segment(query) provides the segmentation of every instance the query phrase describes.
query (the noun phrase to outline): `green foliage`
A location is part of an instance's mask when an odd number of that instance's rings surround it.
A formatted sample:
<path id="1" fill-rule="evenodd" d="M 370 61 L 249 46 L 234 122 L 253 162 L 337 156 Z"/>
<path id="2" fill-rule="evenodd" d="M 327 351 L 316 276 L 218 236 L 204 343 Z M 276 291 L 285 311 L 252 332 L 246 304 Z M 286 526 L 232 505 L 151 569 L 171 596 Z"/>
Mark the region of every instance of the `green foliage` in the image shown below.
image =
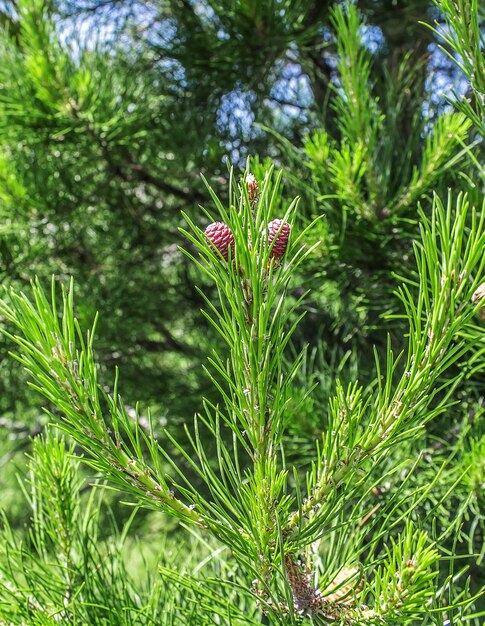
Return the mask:
<path id="1" fill-rule="evenodd" d="M 421 66 L 412 67 L 413 58 L 406 56 L 400 65 L 397 77 L 386 77 L 383 90 L 387 92 L 387 99 L 381 104 L 378 97 L 373 94 L 372 55 L 362 46 L 361 23 L 357 9 L 350 4 L 345 11 L 341 6 L 334 10 L 332 23 L 337 33 L 338 71 L 339 81 L 335 88 L 336 95 L 332 102 L 337 115 L 338 141 L 323 127 L 307 137 L 305 151 L 312 174 L 312 186 L 323 198 L 337 198 L 338 206 L 328 202 L 324 205 L 332 222 L 333 232 L 339 233 L 337 217 L 341 208 L 345 213 L 345 224 L 351 231 L 363 222 L 367 228 L 377 221 L 390 219 L 395 223 L 397 216 L 410 215 L 409 210 L 448 171 L 464 156 L 456 151 L 465 142 L 470 125 L 463 114 L 442 114 L 429 132 L 417 165 L 402 160 L 415 157 L 416 133 L 423 132 L 426 122 L 416 114 L 411 135 L 399 136 L 399 117 L 404 114 L 402 104 L 390 95 L 393 91 L 398 98 L 403 98 L 403 92 L 395 86 L 403 81 L 412 87 Z"/>
<path id="2" fill-rule="evenodd" d="M 210 189 L 220 217 L 229 225 L 235 237 L 234 256 L 225 261 L 209 244 L 203 232 L 189 220 L 193 232 L 187 236 L 199 254 L 187 253 L 215 282 L 219 296 L 218 307 L 206 296 L 207 315 L 226 343 L 226 353 L 213 352 L 210 377 L 221 394 L 222 407 L 206 400 L 189 436 L 192 450 L 185 449 L 168 434 L 170 440 L 208 490 L 206 497 L 156 438 L 128 416 L 115 383 L 113 397 L 101 391 L 93 356 L 92 330 L 85 340 L 74 315 L 72 286 L 63 294 L 62 315 L 58 317 L 54 282 L 50 303 L 38 283 L 33 286 L 34 302 L 12 290 L 0 313 L 18 328 L 20 335 L 4 331 L 21 349 L 19 360 L 28 370 L 35 386 L 59 411 L 49 415 L 89 453 L 88 464 L 110 478 L 115 487 L 136 496 L 145 506 L 162 509 L 204 529 L 228 546 L 253 586 L 245 591 L 254 594 L 273 623 L 297 623 L 302 615 L 338 619 L 343 623 L 371 623 L 368 619 L 406 624 L 428 613 L 435 592 L 433 564 L 437 563 L 439 545 L 408 526 L 403 535 L 392 540 L 392 528 L 398 527 L 431 492 L 434 483 L 407 491 L 399 486 L 369 523 L 360 524 L 371 508 L 372 491 L 382 479 L 383 465 L 393 448 L 416 436 L 426 423 L 447 408 L 462 374 L 442 378 L 452 365 L 461 362 L 483 333 L 473 318 L 483 302 L 472 302 L 472 295 L 484 280 L 485 212 L 470 210 L 465 196 L 459 196 L 454 207 L 451 195 L 445 208 L 436 197 L 430 223 L 422 216 L 422 241 L 415 249 L 419 280 L 416 300 L 409 286 L 403 285 L 400 295 L 409 329 L 408 350 L 399 372 L 402 356 L 394 357 L 389 346 L 385 362 L 378 360 L 375 388 L 364 390 L 355 382 L 345 389 L 339 385 L 329 408 L 328 423 L 311 470 L 301 480 L 296 467 L 287 467 L 284 452 L 288 385 L 301 365 L 300 355 L 283 371 L 283 352 L 298 321 L 289 321 L 294 306 L 286 307 L 287 286 L 296 268 L 313 250 L 304 248 L 305 231 L 293 237 L 281 263 L 273 258 L 266 237 L 280 178 L 273 183 L 270 171 L 264 179 L 256 208 L 246 189 L 231 178 L 228 210 Z M 327 600 L 320 593 L 333 582 L 317 567 L 315 547 L 333 537 L 342 546 L 352 537 L 352 552 L 334 565 L 338 572 L 355 564 L 356 555 L 362 555 L 362 596 L 371 606 Z M 216 464 L 208 456 L 203 442 L 212 436 L 216 451 Z M 475 373 L 484 368 L 483 351 L 471 364 Z M 283 218 L 291 223 L 296 204 L 291 203 Z M 385 582 L 398 577 L 401 582 L 392 586 Z M 391 464 L 388 470 L 390 476 L 398 469 Z"/>
<path id="3" fill-rule="evenodd" d="M 27 540 L 23 542 L 4 516 L 2 534 L 2 569 L 0 587 L 0 602 L 2 623 L 44 625 L 57 623 L 61 620 L 72 623 L 113 624 L 144 623 L 141 615 L 143 604 L 137 593 L 120 553 L 128 527 L 120 534 L 112 521 L 112 531 L 118 536 L 105 542 L 100 533 L 100 492 L 92 490 L 88 498 L 79 496 L 83 481 L 78 472 L 79 461 L 73 457 L 73 446 L 66 450 L 63 440 L 49 434 L 45 440 L 35 440 L 26 494 L 32 512 Z M 152 591 L 138 589 L 148 601 L 150 592 L 156 600 L 161 592 L 160 584 L 155 582 Z M 146 613 L 143 619 L 151 617 Z"/>
<path id="4" fill-rule="evenodd" d="M 478 132 L 485 138 L 485 66 L 483 52 L 485 45 L 485 37 L 480 22 L 479 9 L 483 10 L 478 0 L 436 0 L 436 4 L 443 13 L 446 21 L 446 27 L 434 29 L 444 42 L 443 49 L 469 80 L 470 91 L 464 98 L 454 97 L 453 102 L 473 123 Z"/>
<path id="5" fill-rule="evenodd" d="M 0 412 L 3 507 L 6 511 L 0 553 L 0 624 L 258 624 L 481 624 L 485 614 L 483 564 L 484 554 L 483 307 L 476 288 L 484 281 L 483 128 L 483 28 L 479 2 L 438 1 L 442 14 L 426 12 L 432 2 L 405 0 L 392 7 L 382 0 L 354 3 L 154 0 L 150 2 L 0 1 L 0 279 L 7 288 L 1 307 Z M 65 431 L 96 478 L 108 478 L 111 491 L 86 485 L 72 450 L 51 434 L 30 444 L 50 420 Z M 471 85 L 465 99 L 450 98 L 460 111 L 451 113 L 434 90 L 433 72 L 450 87 L 454 63 Z M 234 232 L 235 243 L 226 262 L 203 233 L 206 220 L 224 220 Z M 290 243 L 282 259 L 274 259 L 267 234 L 274 217 L 291 223 Z M 24 473 L 21 451 L 34 446 L 25 491 L 33 517 L 26 525 L 12 477 Z M 261 187 L 258 200 L 248 191 L 246 176 L 227 175 L 226 154 L 234 164 L 259 151 L 249 164 Z M 116 498 L 121 494 L 141 509 L 125 525 L 112 521 L 129 515 Z M 198 175 L 204 172 L 213 205 L 209 211 L 194 206 L 208 195 Z M 439 34 L 451 60 L 439 60 L 434 37 Z M 435 32 L 417 23 L 437 19 Z M 16 362 L 5 355 L 16 341 Z M 273 160 L 286 169 L 273 173 Z M 43 289 L 53 275 L 50 294 Z"/>
<path id="6" fill-rule="evenodd" d="M 146 68 L 131 66 L 128 52 L 120 48 L 110 51 L 99 38 L 84 46 L 66 36 L 62 41 L 55 19 L 46 3 L 25 1 L 18 5 L 19 31 L 14 38 L 7 29 L 0 34 L 0 149 L 1 283 L 22 285 L 34 275 L 41 277 L 76 275 L 85 293 L 77 312 L 86 324 L 91 324 L 97 309 L 110 312 L 103 319 L 103 342 L 97 345 L 100 362 L 111 368 L 113 364 L 124 363 L 132 389 L 158 408 L 161 402 L 153 377 L 143 375 L 152 369 L 165 377 L 167 395 L 163 402 L 179 418 L 197 383 L 191 369 L 197 360 L 196 337 L 191 338 L 193 289 L 187 278 L 187 269 L 176 248 L 180 209 L 198 198 L 197 184 L 188 191 L 186 168 L 173 165 L 173 151 L 180 141 L 166 132 L 176 96 L 169 88 L 155 90 L 158 75 Z M 13 389 L 2 379 L 2 397 L 8 411 L 21 400 L 18 388 Z"/>
<path id="7" fill-rule="evenodd" d="M 24 487 L 31 514 L 28 535 L 23 542 L 18 531 L 12 528 L 4 514 L 1 528 L 0 605 L 0 623 L 51 626 L 58 623 L 103 625 L 138 624 L 184 624 L 188 621 L 202 625 L 213 623 L 212 617 L 218 610 L 214 601 L 208 609 L 197 604 L 197 622 L 194 618 L 197 590 L 188 590 L 182 572 L 189 578 L 191 569 L 209 576 L 230 575 L 224 562 L 211 553 L 212 547 L 199 542 L 193 546 L 185 568 L 181 568 L 181 550 L 165 538 L 157 544 L 165 563 L 159 575 L 149 573 L 148 561 L 144 555 L 141 572 L 134 568 L 135 555 L 144 549 L 139 542 L 130 548 L 128 537 L 132 529 L 135 513 L 121 529 L 110 510 L 104 517 L 102 504 L 103 490 L 101 485 L 90 486 L 87 494 L 73 445 L 66 449 L 64 440 L 49 432 L 46 436 L 35 441 L 28 479 Z M 249 615 L 243 620 L 244 598 L 230 591 L 233 624 L 252 623 Z M 220 607 L 221 614 L 227 617 L 227 608 Z"/>
<path id="8" fill-rule="evenodd" d="M 293 157 L 289 173 L 304 198 L 302 203 L 306 216 L 325 215 L 314 235 L 323 241 L 319 254 L 305 269 L 305 284 L 311 286 L 315 313 L 312 325 L 321 328 L 319 336 L 327 352 L 335 346 L 338 351 L 337 363 L 350 350 L 358 362 L 361 378 L 371 381 L 372 346 L 385 350 L 386 333 L 382 331 L 382 315 L 399 307 L 395 293 L 397 284 L 393 277 L 395 273 L 411 275 L 414 271 L 412 240 L 419 236 L 417 202 L 429 216 L 432 203 L 432 191 L 445 194 L 447 185 L 458 186 L 457 170 L 470 152 L 467 144 L 471 123 L 463 113 L 444 112 L 434 118 L 423 115 L 420 87 L 425 60 L 407 52 L 389 67 L 365 45 L 365 22 L 361 20 L 358 9 L 351 4 L 334 8 L 331 15 L 337 53 L 335 71 L 336 75 L 330 91 L 329 108 L 335 117 L 328 115 L 305 138 L 302 147 L 289 147 L 288 151 Z M 401 350 L 404 328 L 397 322 L 392 330 L 394 345 Z"/>

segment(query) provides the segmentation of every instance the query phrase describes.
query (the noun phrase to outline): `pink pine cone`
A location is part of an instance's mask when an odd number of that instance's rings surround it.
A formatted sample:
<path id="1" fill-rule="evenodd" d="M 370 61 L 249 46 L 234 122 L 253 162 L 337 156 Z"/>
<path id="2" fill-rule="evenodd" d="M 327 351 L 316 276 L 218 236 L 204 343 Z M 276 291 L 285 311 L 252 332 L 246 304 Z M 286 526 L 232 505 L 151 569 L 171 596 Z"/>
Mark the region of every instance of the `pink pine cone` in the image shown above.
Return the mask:
<path id="1" fill-rule="evenodd" d="M 234 248 L 234 237 L 230 228 L 223 222 L 214 222 L 207 226 L 204 232 L 205 235 L 214 248 L 218 250 L 225 260 L 227 260 L 229 247 L 233 250 Z"/>
<path id="2" fill-rule="evenodd" d="M 275 219 L 268 224 L 268 243 L 269 247 L 275 241 L 270 254 L 270 258 L 280 258 L 285 254 L 291 229 L 290 224 L 279 219 Z"/>

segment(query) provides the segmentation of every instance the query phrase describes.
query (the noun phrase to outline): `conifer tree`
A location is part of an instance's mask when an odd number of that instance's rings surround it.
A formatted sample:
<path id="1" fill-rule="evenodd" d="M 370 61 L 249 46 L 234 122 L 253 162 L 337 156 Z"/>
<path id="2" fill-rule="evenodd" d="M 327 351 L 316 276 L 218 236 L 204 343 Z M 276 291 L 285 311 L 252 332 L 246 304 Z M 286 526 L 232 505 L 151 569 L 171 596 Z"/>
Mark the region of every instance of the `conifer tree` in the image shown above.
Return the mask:
<path id="1" fill-rule="evenodd" d="M 147 3 L 18 0 L 0 4 L 0 246 L 3 293 L 0 304 L 2 342 L 0 424 L 20 450 L 45 428 L 47 434 L 33 443 L 28 479 L 21 481 L 30 512 L 27 521 L 12 487 L 12 458 L 23 468 L 7 437 L 2 443 L 6 501 L 0 553 L 0 624 L 428 624 L 482 624 L 485 614 L 483 591 L 485 438 L 483 426 L 485 241 L 483 185 L 483 11 L 478 0 L 388 3 L 210 1 L 198 3 L 163 0 Z M 427 48 L 449 54 L 439 72 L 462 77 L 445 104 L 434 97 Z M 161 555 L 142 563 L 132 542 L 139 530 L 140 554 L 153 544 Z M 117 501 L 128 497 L 135 508 L 133 516 Z M 236 165 L 228 170 L 222 159 L 226 153 Z M 168 529 L 149 536 L 150 524 Z M 468 81 L 465 98 L 457 92 Z"/>
<path id="2" fill-rule="evenodd" d="M 206 400 L 188 433 L 191 449 L 186 449 L 167 432 L 168 440 L 206 487 L 205 494 L 174 459 L 172 453 L 127 414 L 116 379 L 110 396 L 99 381 L 93 352 L 94 328 L 85 337 L 74 315 L 73 285 L 63 292 L 59 310 L 55 282 L 49 300 L 39 284 L 34 284 L 31 298 L 12 289 L 0 312 L 18 331 L 4 333 L 20 347 L 19 360 L 27 370 L 34 386 L 57 410 L 49 416 L 88 453 L 87 463 L 145 506 L 170 513 L 227 545 L 241 572 L 239 583 L 244 594 L 251 595 L 272 624 L 292 624 L 308 618 L 318 623 L 410 623 L 473 605 L 473 597 L 441 605 L 442 583 L 438 580 L 442 543 L 459 528 L 461 517 L 440 530 L 436 520 L 424 529 L 444 503 L 432 493 L 443 469 L 426 485 L 412 485 L 417 461 L 395 463 L 391 452 L 406 441 L 415 441 L 426 424 L 449 407 L 462 374 L 445 377 L 452 365 L 461 361 L 484 335 L 474 318 L 484 305 L 483 288 L 485 232 L 485 211 L 470 209 L 466 196 L 449 197 L 445 207 L 436 196 L 430 221 L 422 214 L 421 242 L 415 249 L 419 289 L 415 297 L 405 282 L 399 292 L 409 329 L 407 354 L 394 356 L 390 344 L 383 359 L 376 356 L 377 375 L 373 387 L 363 388 L 356 380 L 345 388 L 339 384 L 326 416 L 326 429 L 316 447 L 311 469 L 304 473 L 285 462 L 286 413 L 294 398 L 287 392 L 302 362 L 302 354 L 284 365 L 283 353 L 299 320 L 290 321 L 298 303 L 288 306 L 286 299 L 289 282 L 296 269 L 313 250 L 305 245 L 306 230 L 292 235 L 296 202 L 291 203 L 281 218 L 273 217 L 279 184 L 268 171 L 258 196 L 231 178 L 228 209 L 209 188 L 220 219 L 204 231 L 187 218 L 192 232 L 186 233 L 197 254 L 187 254 L 217 284 L 218 305 L 205 295 L 207 316 L 227 345 L 225 353 L 213 351 L 208 372 L 222 399 L 218 405 Z M 373 505 L 373 491 L 386 480 L 392 480 L 393 491 Z M 203 442 L 213 438 L 217 454 L 211 459 Z M 484 368 L 483 355 L 469 361 L 475 372 Z M 429 505 L 425 515 L 419 510 L 424 499 Z M 229 621 L 233 607 L 229 604 L 226 616 Z M 184 577 L 188 586 L 199 584 Z"/>

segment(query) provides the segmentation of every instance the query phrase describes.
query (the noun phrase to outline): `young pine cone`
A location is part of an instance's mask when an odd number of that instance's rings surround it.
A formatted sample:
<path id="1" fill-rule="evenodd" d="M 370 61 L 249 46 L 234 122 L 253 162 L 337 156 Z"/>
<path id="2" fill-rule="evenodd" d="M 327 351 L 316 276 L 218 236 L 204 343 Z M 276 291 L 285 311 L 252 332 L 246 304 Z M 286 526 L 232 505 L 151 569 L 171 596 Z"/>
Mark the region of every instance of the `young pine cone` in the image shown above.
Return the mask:
<path id="1" fill-rule="evenodd" d="M 281 258 L 285 253 L 287 246 L 291 227 L 288 223 L 276 218 L 268 224 L 268 245 L 270 246 L 274 243 L 270 253 L 270 258 Z"/>
<path id="2" fill-rule="evenodd" d="M 223 222 L 215 222 L 208 225 L 205 230 L 204 233 L 213 248 L 217 249 L 226 261 L 227 260 L 229 247 L 233 252 L 234 248 L 234 237 L 230 228 Z"/>

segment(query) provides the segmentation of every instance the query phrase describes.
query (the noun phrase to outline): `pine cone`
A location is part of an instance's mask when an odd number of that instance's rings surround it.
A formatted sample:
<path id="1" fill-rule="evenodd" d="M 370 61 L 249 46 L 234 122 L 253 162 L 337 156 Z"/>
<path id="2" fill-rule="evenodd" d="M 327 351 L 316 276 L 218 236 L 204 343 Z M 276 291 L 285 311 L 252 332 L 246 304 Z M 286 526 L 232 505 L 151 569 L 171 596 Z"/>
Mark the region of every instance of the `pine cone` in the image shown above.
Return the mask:
<path id="1" fill-rule="evenodd" d="M 271 246 L 276 238 L 270 254 L 270 258 L 281 258 L 285 253 L 287 246 L 291 227 L 288 223 L 278 219 L 276 219 L 268 224 L 268 245 Z"/>
<path id="2" fill-rule="evenodd" d="M 234 251 L 234 237 L 230 228 L 223 222 L 215 222 L 208 225 L 205 230 L 204 233 L 213 248 L 217 249 L 226 261 L 227 260 L 229 247 Z"/>

